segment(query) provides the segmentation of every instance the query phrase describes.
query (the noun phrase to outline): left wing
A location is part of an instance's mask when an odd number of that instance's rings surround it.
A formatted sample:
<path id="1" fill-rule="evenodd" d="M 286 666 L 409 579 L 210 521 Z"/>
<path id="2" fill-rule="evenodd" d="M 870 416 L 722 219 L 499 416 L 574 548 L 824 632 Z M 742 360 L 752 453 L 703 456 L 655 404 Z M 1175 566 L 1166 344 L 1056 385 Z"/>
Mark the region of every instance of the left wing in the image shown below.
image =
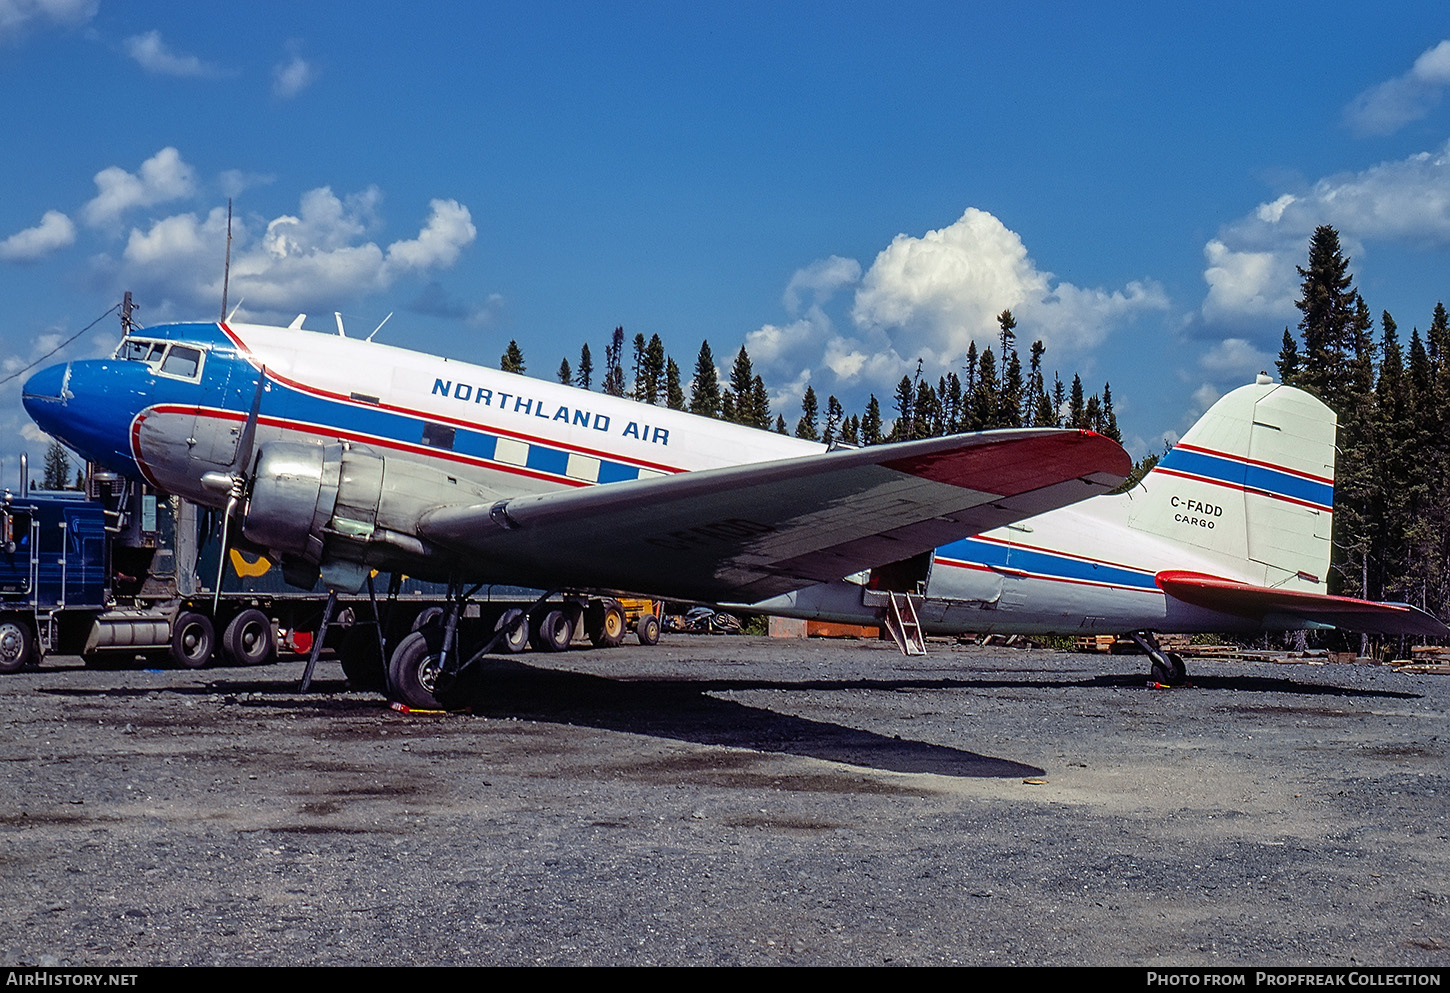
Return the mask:
<path id="1" fill-rule="evenodd" d="M 441 507 L 422 515 L 418 535 L 480 568 L 535 586 L 614 589 L 709 601 L 751 602 L 911 556 L 956 539 L 991 529 L 1109 490 L 1129 473 L 1132 461 L 1116 442 L 1087 430 L 1025 429 L 952 436 L 721 468 L 468 505 Z"/>
<path id="2" fill-rule="evenodd" d="M 1377 602 L 1348 597 L 1299 591 L 1269 589 L 1189 571 L 1163 571 L 1155 576 L 1156 583 L 1165 593 L 1187 603 L 1240 616 L 1262 619 L 1268 615 L 1288 616 L 1303 621 L 1324 624 L 1352 631 L 1389 635 L 1450 637 L 1450 628 L 1425 611 L 1407 604 Z"/>

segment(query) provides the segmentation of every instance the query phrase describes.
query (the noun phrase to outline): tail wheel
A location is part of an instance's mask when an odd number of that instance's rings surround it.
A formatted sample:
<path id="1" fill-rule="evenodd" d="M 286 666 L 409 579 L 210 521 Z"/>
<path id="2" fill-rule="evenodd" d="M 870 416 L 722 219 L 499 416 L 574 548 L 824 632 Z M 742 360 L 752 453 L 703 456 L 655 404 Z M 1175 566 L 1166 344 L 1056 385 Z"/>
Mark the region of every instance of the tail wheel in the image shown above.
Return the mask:
<path id="1" fill-rule="evenodd" d="M 636 633 L 640 645 L 651 646 L 658 644 L 660 637 L 660 621 L 653 613 L 646 613 L 639 618 L 636 625 Z"/>
<path id="2" fill-rule="evenodd" d="M 550 652 L 559 652 L 567 650 L 573 638 L 574 625 L 571 613 L 563 609 L 551 609 L 540 615 L 531 635 L 530 642 L 536 650 Z"/>
<path id="3" fill-rule="evenodd" d="M 528 643 L 529 638 L 528 623 L 519 619 L 524 618 L 524 612 L 518 608 L 511 608 L 501 615 L 494 628 L 495 632 L 510 629 L 501 649 L 505 653 L 513 654 L 522 652 Z"/>
<path id="4" fill-rule="evenodd" d="M 212 657 L 215 645 L 215 633 L 211 620 L 204 615 L 192 612 L 182 612 L 177 618 L 173 628 L 170 649 L 170 657 L 173 663 L 181 668 L 198 669 L 208 664 Z"/>
<path id="5" fill-rule="evenodd" d="M 592 604 L 586 614 L 586 629 L 592 644 L 596 647 L 611 648 L 618 647 L 625 637 L 626 621 L 622 606 L 617 601 L 610 600 L 600 603 Z"/>
<path id="6" fill-rule="evenodd" d="M 35 651 L 35 639 L 33 631 L 27 622 L 19 619 L 7 618 L 0 621 L 0 674 L 7 674 L 19 672 L 32 662 Z"/>
<path id="7" fill-rule="evenodd" d="M 1173 652 L 1162 652 L 1163 660 L 1153 657 L 1151 665 L 1151 676 L 1155 682 L 1168 686 L 1180 686 L 1186 681 L 1186 666 L 1180 654 Z"/>
<path id="8" fill-rule="evenodd" d="M 391 698 L 413 709 L 443 709 L 435 694 L 438 677 L 442 667 L 440 638 L 435 632 L 419 631 L 410 634 L 401 641 L 390 659 L 387 674 L 388 693 Z"/>
<path id="9" fill-rule="evenodd" d="M 248 609 L 235 616 L 225 628 L 222 640 L 223 655 L 230 664 L 245 666 L 265 664 L 274 660 L 276 656 L 276 634 L 270 618 L 260 610 Z"/>

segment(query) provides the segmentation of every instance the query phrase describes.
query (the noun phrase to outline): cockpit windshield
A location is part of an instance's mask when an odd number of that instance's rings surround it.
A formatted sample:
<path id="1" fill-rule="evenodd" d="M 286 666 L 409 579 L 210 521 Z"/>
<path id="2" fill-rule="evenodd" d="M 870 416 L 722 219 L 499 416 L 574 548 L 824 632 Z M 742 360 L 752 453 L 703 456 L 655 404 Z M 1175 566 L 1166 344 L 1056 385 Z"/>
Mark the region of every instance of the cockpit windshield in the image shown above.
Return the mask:
<path id="1" fill-rule="evenodd" d="M 128 336 L 121 341 L 114 356 L 118 360 L 142 362 L 150 366 L 153 371 L 162 375 L 189 380 L 199 380 L 204 352 L 200 349 L 186 344 L 137 338 Z"/>

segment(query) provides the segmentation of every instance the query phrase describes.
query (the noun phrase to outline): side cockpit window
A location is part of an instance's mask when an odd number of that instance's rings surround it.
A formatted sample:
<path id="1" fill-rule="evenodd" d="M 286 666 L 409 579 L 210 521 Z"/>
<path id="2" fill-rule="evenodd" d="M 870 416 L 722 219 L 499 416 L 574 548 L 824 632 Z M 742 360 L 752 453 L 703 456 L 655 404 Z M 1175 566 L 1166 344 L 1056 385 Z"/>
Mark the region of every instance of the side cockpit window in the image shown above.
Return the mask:
<path id="1" fill-rule="evenodd" d="M 189 345 L 127 337 L 123 339 L 114 356 L 119 360 L 142 362 L 150 366 L 153 372 L 170 377 L 199 381 L 203 362 L 203 350 Z"/>
<path id="2" fill-rule="evenodd" d="M 191 347 L 173 344 L 169 349 L 161 364 L 160 372 L 165 375 L 194 379 L 199 375 L 201 364 L 201 350 Z"/>

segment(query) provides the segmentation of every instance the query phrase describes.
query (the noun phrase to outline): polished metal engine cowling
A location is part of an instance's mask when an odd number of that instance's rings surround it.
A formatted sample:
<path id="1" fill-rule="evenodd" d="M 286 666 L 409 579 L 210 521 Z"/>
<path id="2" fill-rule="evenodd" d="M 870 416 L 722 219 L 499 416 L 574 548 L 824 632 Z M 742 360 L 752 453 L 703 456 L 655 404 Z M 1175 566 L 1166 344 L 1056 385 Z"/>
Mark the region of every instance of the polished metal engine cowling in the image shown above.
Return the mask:
<path id="1" fill-rule="evenodd" d="M 319 575 L 331 589 L 356 591 L 371 569 L 400 570 L 416 576 L 445 575 L 447 567 L 439 550 L 416 536 L 420 516 L 442 504 L 496 499 L 498 495 L 487 488 L 462 481 L 445 471 L 406 459 L 382 457 L 363 447 L 337 444 L 328 446 L 275 442 L 261 446 L 242 526 L 246 540 L 280 555 L 289 581 L 306 586 Z"/>

